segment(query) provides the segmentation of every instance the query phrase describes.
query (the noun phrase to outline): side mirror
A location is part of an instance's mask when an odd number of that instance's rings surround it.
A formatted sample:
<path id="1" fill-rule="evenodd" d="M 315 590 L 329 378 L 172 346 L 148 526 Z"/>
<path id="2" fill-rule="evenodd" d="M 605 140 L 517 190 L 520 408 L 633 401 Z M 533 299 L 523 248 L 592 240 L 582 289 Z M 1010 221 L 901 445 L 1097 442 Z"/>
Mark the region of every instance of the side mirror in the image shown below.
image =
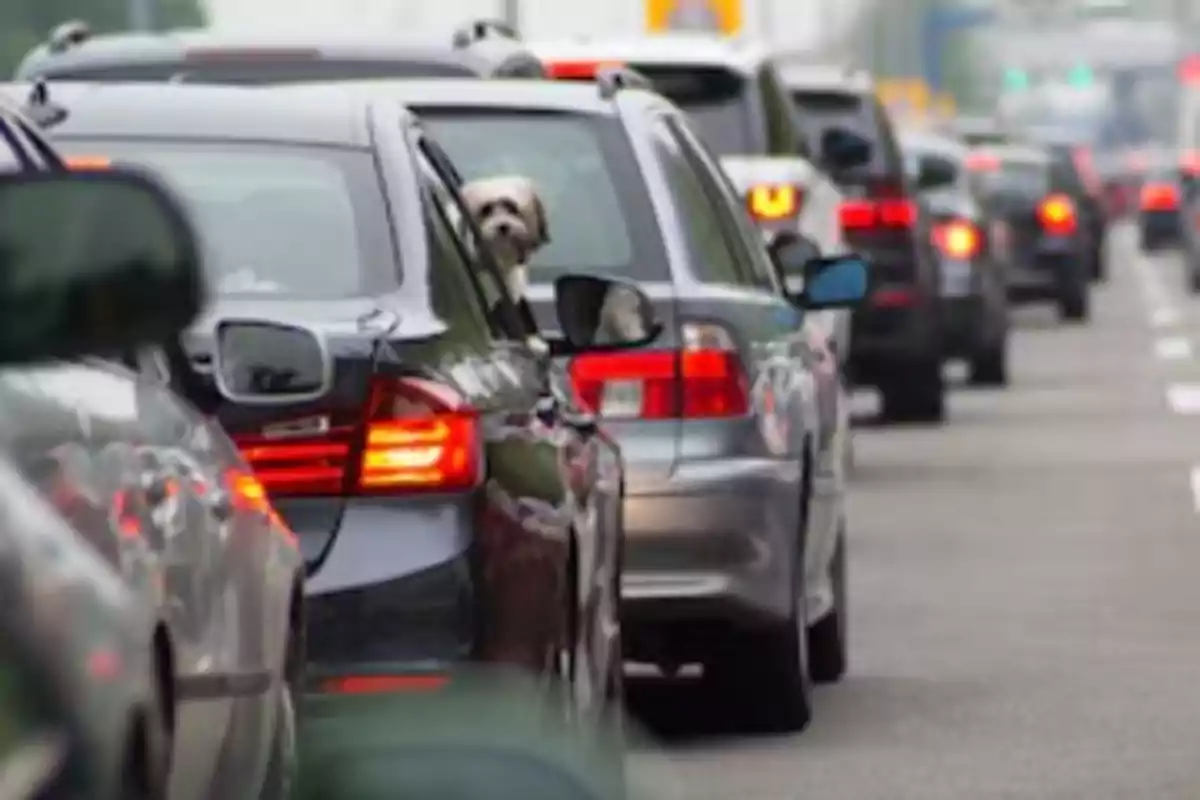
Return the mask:
<path id="1" fill-rule="evenodd" d="M 113 354 L 174 337 L 191 323 L 206 300 L 197 239 L 181 205 L 157 182 L 147 176 L 123 170 L 0 175 L 0 365 Z"/>
<path id="2" fill-rule="evenodd" d="M 806 310 L 818 310 L 854 307 L 866 299 L 868 292 L 868 269 L 866 261 L 858 255 L 846 255 L 834 257 L 819 258 L 809 262 L 806 268 L 805 291 L 800 299 Z"/>
<path id="3" fill-rule="evenodd" d="M 647 295 L 633 283 L 589 275 L 569 275 L 560 276 L 554 283 L 556 312 L 563 339 L 551 343 L 552 355 L 569 355 L 587 352 L 619 350 L 643 346 L 655 340 L 662 331 L 662 325 L 657 321 L 653 303 Z"/>
<path id="4" fill-rule="evenodd" d="M 225 399 L 239 404 L 256 405 L 296 404 L 314 401 L 327 395 L 333 386 L 333 361 L 322 335 L 304 326 L 256 319 L 242 320 L 225 320 L 217 324 L 214 371 L 217 389 Z"/>
<path id="5" fill-rule="evenodd" d="M 835 126 L 825 130 L 821 135 L 820 144 L 821 159 L 827 167 L 838 170 L 845 170 L 865 165 L 870 162 L 872 154 L 871 143 L 863 137 L 847 129 Z"/>
<path id="6" fill-rule="evenodd" d="M 802 234 L 790 231 L 777 233 L 768 240 L 767 248 L 772 261 L 776 267 L 790 297 L 798 298 L 802 296 L 805 290 L 808 266 L 813 261 L 821 257 L 820 248 L 815 242 Z"/>
<path id="7" fill-rule="evenodd" d="M 958 178 L 958 169 L 955 163 L 947 159 L 931 156 L 927 156 L 921 159 L 916 179 L 917 187 L 920 191 L 926 191 L 943 188 L 954 184 Z"/>

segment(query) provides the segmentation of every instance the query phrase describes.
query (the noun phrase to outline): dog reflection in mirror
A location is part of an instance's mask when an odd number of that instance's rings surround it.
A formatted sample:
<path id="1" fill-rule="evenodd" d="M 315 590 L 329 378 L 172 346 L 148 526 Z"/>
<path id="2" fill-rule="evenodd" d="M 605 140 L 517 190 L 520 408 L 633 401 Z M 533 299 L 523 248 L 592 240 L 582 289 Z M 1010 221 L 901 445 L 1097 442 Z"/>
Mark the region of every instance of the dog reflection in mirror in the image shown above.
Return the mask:
<path id="1" fill-rule="evenodd" d="M 606 293 L 598 315 L 597 324 L 593 339 L 595 344 L 617 344 L 637 342 L 646 338 L 648 334 L 641 309 L 641 299 L 636 291 L 618 284 L 611 287 Z"/>
<path id="2" fill-rule="evenodd" d="M 462 196 L 488 248 L 502 273 L 507 288 L 514 301 L 524 300 L 528 278 L 528 259 L 550 240 L 545 210 L 534 183 L 523 176 L 496 176 L 470 182 L 462 189 Z"/>

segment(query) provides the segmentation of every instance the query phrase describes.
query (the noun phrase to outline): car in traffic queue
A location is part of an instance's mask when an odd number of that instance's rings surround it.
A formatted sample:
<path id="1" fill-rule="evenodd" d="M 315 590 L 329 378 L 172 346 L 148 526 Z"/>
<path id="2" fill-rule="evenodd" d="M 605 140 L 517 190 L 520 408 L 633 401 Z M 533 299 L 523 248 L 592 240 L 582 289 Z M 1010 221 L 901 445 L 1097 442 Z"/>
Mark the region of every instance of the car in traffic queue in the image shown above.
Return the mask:
<path id="1" fill-rule="evenodd" d="M 1005 262 L 1009 300 L 1017 304 L 1049 301 L 1056 305 L 1062 320 L 1077 322 L 1088 319 L 1090 303 L 1090 256 L 1092 246 L 1086 229 L 1082 227 L 1074 200 L 1054 183 L 1050 157 L 1043 149 L 1024 145 L 1009 145 L 973 149 L 966 161 L 975 193 L 981 200 L 987 214 L 997 221 L 993 234 L 993 252 Z"/>
<path id="2" fill-rule="evenodd" d="M 311 690 L 327 693 L 438 688 L 465 660 L 533 672 L 582 714 L 601 713 L 621 696 L 621 497 L 626 485 L 619 450 L 593 420 L 554 394 L 545 374 L 550 355 L 591 351 L 590 342 L 543 336 L 526 310 L 513 306 L 457 192 L 453 164 L 398 99 L 340 90 L 151 84 L 57 84 L 50 89 L 67 115 L 51 130 L 59 147 L 80 159 L 99 157 L 152 169 L 187 203 L 205 244 L 215 302 L 183 339 L 196 380 L 185 394 L 228 430 L 299 541 L 307 567 L 307 673 Z M 583 326 L 607 288 L 639 291 L 622 282 L 562 277 L 554 294 L 563 314 Z M 614 354 L 624 345 L 618 342 L 599 348 Z"/>
<path id="3" fill-rule="evenodd" d="M 80 272 L 84 286 L 62 294 L 55 308 L 41 305 L 50 298 L 36 293 L 28 308 L 7 309 L 3 328 L 11 333 L 0 349 L 9 361 L 28 361 L 35 352 L 50 360 L 94 351 L 96 358 L 8 366 L 0 372 L 0 452 L 129 588 L 136 635 L 99 667 L 105 671 L 148 668 L 153 683 L 134 696 L 136 716 L 122 714 L 118 704 L 97 704 L 85 714 L 116 713 L 110 727 L 92 728 L 134 771 L 129 789 L 160 798 L 169 786 L 175 798 L 205 797 L 236 792 L 271 799 L 287 797 L 294 769 L 295 691 L 303 669 L 302 561 L 290 530 L 278 519 L 246 464 L 222 430 L 179 399 L 161 373 L 170 347 L 117 347 L 141 338 L 161 342 L 165 323 L 186 324 L 204 299 L 196 246 L 181 210 L 150 177 L 96 174 L 72 191 L 62 159 L 40 132 L 16 116 L 2 120 L 0 159 L 26 175 L 43 174 L 46 190 L 0 208 L 0 231 L 30 258 L 4 270 L 14 283 L 3 297 L 14 303 L 51 275 L 63 279 Z M 20 277 L 30 264 L 57 264 L 34 284 Z M 38 262 L 41 241 L 69 243 Z M 100 627 L 119 613 L 99 605 L 94 622 Z M 43 91 L 11 98 L 12 104 L 45 101 Z M 122 675 L 111 676 L 113 693 L 130 689 Z M 61 620 L 49 619 L 46 634 L 63 633 Z M 73 224 L 55 227 L 56 218 Z"/>
<path id="4" fill-rule="evenodd" d="M 386 89 L 415 111 L 466 180 L 517 173 L 534 181 L 547 213 L 550 242 L 530 258 L 527 293 L 536 317 L 550 326 L 555 276 L 576 272 L 635 281 L 653 302 L 663 331 L 651 345 L 622 352 L 576 355 L 562 366 L 567 389 L 621 445 L 627 472 L 623 512 L 625 534 L 622 609 L 627 657 L 674 672 L 680 665 L 702 662 L 714 702 L 729 704 L 730 715 L 769 727 L 800 729 L 810 719 L 810 681 L 840 679 L 846 665 L 846 534 L 840 444 L 819 435 L 812 374 L 823 354 L 812 351 L 803 324 L 804 313 L 856 303 L 865 289 L 865 268 L 855 257 L 809 260 L 809 249 L 777 246 L 774 263 L 715 158 L 683 111 L 642 86 L 642 79 L 619 67 L 597 71 L 594 82 L 397 81 Z M 788 295 L 780 272 L 807 272 L 804 294 Z"/>
<path id="5" fill-rule="evenodd" d="M 1160 157 L 1147 164 L 1138 192 L 1136 223 L 1140 247 L 1144 252 L 1153 253 L 1179 247 L 1183 236 L 1181 208 L 1184 194 L 1180 167 L 1175 160 L 1167 157 Z"/>
<path id="6" fill-rule="evenodd" d="M 847 197 L 841 211 L 841 226 L 848 246 L 868 259 L 872 270 L 872 290 L 869 302 L 854 312 L 849 369 L 854 383 L 876 387 L 881 394 L 883 417 L 897 421 L 938 423 L 944 420 L 946 388 L 941 368 L 945 355 L 941 332 L 941 265 L 932 243 L 932 223 L 908 179 L 903 157 L 888 115 L 879 101 L 868 73 L 836 65 L 785 62 L 781 67 L 782 78 L 811 143 L 816 144 L 849 131 L 868 146 L 868 156 L 862 162 L 848 167 L 826 166 L 832 178 Z"/>
<path id="7" fill-rule="evenodd" d="M 1059 140 L 1053 140 L 1041 143 L 1051 158 L 1052 183 L 1070 197 L 1078 212 L 1081 226 L 1086 230 L 1089 246 L 1088 257 L 1090 278 L 1094 281 L 1102 281 L 1107 277 L 1106 248 L 1108 229 L 1108 212 L 1104 199 L 1102 183 L 1095 166 L 1091 148 L 1081 143 Z"/>
<path id="8" fill-rule="evenodd" d="M 974 385 L 1001 386 L 1008 382 L 1008 310 L 1007 283 L 1002 264 L 993 258 L 989 235 L 993 225 L 974 194 L 966 164 L 970 150 L 955 139 L 925 132 L 902 132 L 899 143 L 911 167 L 911 178 L 933 219 L 932 237 L 941 261 L 943 346 L 946 357 L 966 360 L 969 380 Z"/>
<path id="9" fill-rule="evenodd" d="M 969 147 L 1006 144 L 1012 141 L 1013 135 L 997 120 L 991 117 L 969 116 L 959 116 L 949 125 L 950 133 L 958 138 Z"/>
<path id="10" fill-rule="evenodd" d="M 512 30 L 497 22 L 478 20 L 463 26 L 444 44 L 422 41 L 406 41 L 393 36 L 320 34 L 308 35 L 235 34 L 205 29 L 163 32 L 94 34 L 85 21 L 64 22 L 49 33 L 47 40 L 28 53 L 16 70 L 14 80 L 27 81 L 39 78 L 73 81 L 268 84 L 330 79 L 360 80 L 373 78 L 426 77 L 470 77 L 545 78 L 540 61 L 518 42 Z"/>

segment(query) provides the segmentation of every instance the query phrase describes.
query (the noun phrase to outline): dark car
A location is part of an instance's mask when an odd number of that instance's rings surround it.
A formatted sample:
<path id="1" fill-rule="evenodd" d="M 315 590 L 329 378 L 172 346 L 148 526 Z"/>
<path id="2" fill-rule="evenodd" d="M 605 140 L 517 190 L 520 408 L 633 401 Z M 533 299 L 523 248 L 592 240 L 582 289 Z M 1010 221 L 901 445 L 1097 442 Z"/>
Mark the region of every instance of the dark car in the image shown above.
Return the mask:
<path id="1" fill-rule="evenodd" d="M 830 170 L 848 197 L 840 218 L 848 247 L 870 259 L 874 283 L 870 303 L 855 312 L 849 368 L 856 382 L 879 387 L 882 395 L 884 415 L 892 419 L 935 422 L 943 419 L 945 389 L 941 367 L 945 353 L 941 337 L 940 262 L 932 244 L 932 221 L 915 197 L 906 172 L 903 155 L 888 115 L 878 100 L 871 77 L 864 72 L 817 64 L 795 64 L 784 67 L 783 79 L 812 143 L 824 141 L 831 131 L 850 130 L 870 143 L 870 160 L 854 168 Z"/>
<path id="2" fill-rule="evenodd" d="M 0 451 L 0 793 L 15 800 L 75 797 L 115 800 L 162 797 L 166 789 L 170 736 L 209 758 L 214 752 L 189 724 L 185 730 L 166 725 L 176 717 L 173 674 L 161 659 L 159 606 L 143 590 L 156 577 L 152 554 L 133 551 L 143 531 L 130 527 L 120 536 L 118 526 L 133 519 L 99 516 L 74 527 L 62 516 L 68 483 L 31 485 L 27 478 L 55 477 L 30 466 L 53 459 L 21 446 L 11 432 L 17 425 L 45 431 L 55 408 L 20 402 L 13 385 L 29 382 L 28 362 L 77 358 L 145 345 L 174 334 L 195 314 L 200 302 L 194 239 L 181 222 L 180 209 L 155 186 L 132 174 L 74 176 L 53 164 L 21 164 L 9 137 L 46 146 L 26 123 L 0 105 L 0 275 L 0 404 L 5 422 Z M 62 231 L 89 226 L 96 203 L 116 208 L 138 226 L 136 234 L 114 241 L 108 250 L 63 246 Z M 98 295 L 122 308 L 122 319 L 63 311 L 85 298 L 95 302 Z M 128 544 L 129 564 L 114 564 L 106 544 L 123 538 Z M 202 770 L 188 790 L 211 791 Z M 40 444 L 50 448 L 60 444 L 53 435 Z M 247 761 L 262 750 L 252 745 Z M 166 304 L 156 295 L 169 292 Z"/>
<path id="3" fill-rule="evenodd" d="M 944 353 L 949 357 L 966 359 L 970 382 L 979 385 L 1004 385 L 1007 381 L 1008 305 L 1006 280 L 1002 265 L 993 258 L 989 235 L 992 225 L 973 189 L 966 165 L 970 150 L 954 139 L 927 133 L 906 133 L 901 136 L 901 144 L 924 202 L 933 217 L 933 238 L 941 260 Z"/>
<path id="4" fill-rule="evenodd" d="M 17 68 L 17 81 L 40 77 L 76 81 L 123 81 L 252 84 L 321 80 L 414 77 L 487 77 L 544 78 L 541 63 L 515 39 L 512 31 L 495 23 L 479 20 L 466 26 L 445 43 L 406 42 L 389 35 L 340 37 L 336 34 L 300 36 L 226 34 L 208 30 L 93 35 L 84 23 L 67 23 L 54 30 L 46 42 L 29 53 Z"/>
<path id="5" fill-rule="evenodd" d="M 47 191 L 37 201 L 0 204 L 0 231 L 32 260 L 39 240 L 63 242 L 52 258 L 38 259 L 39 275 L 62 276 L 70 269 L 88 269 L 88 290 L 66 294 L 55 307 L 28 305 L 5 310 L 2 330 L 11 332 L 1 349 L 9 361 L 40 349 L 64 317 L 90 333 L 78 341 L 108 358 L 33 366 L 11 366 L 0 373 L 0 451 L 124 580 L 141 612 L 139 657 L 150 663 L 156 684 L 138 728 L 123 734 L 139 746 L 149 796 L 160 796 L 167 776 L 177 789 L 219 795 L 249 791 L 257 797 L 284 797 L 294 762 L 294 698 L 303 669 L 303 564 L 291 531 L 275 516 L 245 462 L 221 429 L 183 402 L 173 390 L 169 348 L 119 349 L 101 333 L 128 325 L 127 337 L 151 335 L 137 313 L 151 297 L 162 318 L 191 321 L 177 310 L 190 297 L 203 297 L 194 248 L 176 257 L 191 264 L 191 278 L 167 281 L 162 274 L 134 272 L 122 297 L 119 282 L 99 283 L 87 261 L 101 264 L 138 255 L 163 253 L 171 226 L 185 226 L 180 211 L 166 222 L 147 219 L 144 205 L 108 200 L 102 195 L 79 199 L 71 237 L 52 224 L 72 198 Z M 4 120 L 0 160 L 19 163 L 21 170 L 63 175 L 64 166 L 45 139 L 29 125 L 15 118 Z M 15 279 L 0 296 L 11 299 L 24 284 Z M 91 179 L 97 187 L 119 178 L 100 174 Z M 29 261 L 3 271 L 19 277 Z M 13 331 L 26 337 L 13 343 Z"/>
<path id="6" fill-rule="evenodd" d="M 1108 227 L 1108 213 L 1102 183 L 1094 166 L 1091 146 L 1083 143 L 1053 139 L 1038 143 L 1049 154 L 1051 161 L 1052 182 L 1056 188 L 1070 197 L 1078 211 L 1080 224 L 1086 231 L 1090 247 L 1088 255 L 1090 278 L 1095 281 L 1104 280 L 1107 274 L 1106 247 Z"/>
<path id="7" fill-rule="evenodd" d="M 1140 246 L 1143 251 L 1156 252 L 1178 247 L 1182 242 L 1181 213 L 1184 191 L 1182 171 L 1174 160 L 1164 154 L 1147 165 L 1138 191 L 1137 214 L 1137 223 Z"/>
<path id="8" fill-rule="evenodd" d="M 1057 306 L 1063 320 L 1084 321 L 1089 313 L 1091 256 L 1093 247 L 1074 200 L 1055 181 L 1052 158 L 1042 149 L 1030 146 L 1010 145 L 975 149 L 967 160 L 975 192 L 981 199 L 987 214 L 998 221 L 994 234 L 994 252 L 1005 262 L 1009 299 L 1017 303 L 1049 300 Z"/>
<path id="9" fill-rule="evenodd" d="M 596 423 L 553 392 L 546 373 L 550 353 L 573 352 L 565 340 L 543 337 L 525 310 L 513 306 L 460 201 L 453 166 L 398 100 L 345 92 L 336 85 L 306 91 L 239 87 L 111 84 L 103 87 L 57 86 L 58 103 L 70 112 L 52 132 L 66 152 L 133 162 L 154 169 L 188 202 L 205 242 L 216 302 L 184 341 L 199 377 L 190 396 L 230 431 L 295 533 L 307 562 L 308 670 L 314 689 L 341 693 L 388 686 L 429 686 L 444 682 L 463 659 L 515 667 L 563 680 L 587 712 L 621 696 L 621 633 L 617 595 L 621 577 L 621 499 L 625 484 L 619 451 Z M 580 326 L 587 318 L 575 304 L 581 293 L 593 303 L 610 284 L 567 282 L 556 296 Z M 330 374 L 298 392 L 288 387 L 325 367 L 303 362 L 305 336 L 317 338 Z"/>
<path id="10" fill-rule="evenodd" d="M 750 721 L 796 730 L 809 720 L 809 680 L 837 681 L 846 667 L 846 550 L 844 436 L 838 436 L 838 397 L 816 392 L 815 372 L 837 370 L 836 361 L 813 343 L 809 310 L 853 305 L 859 294 L 823 304 L 816 294 L 850 262 L 790 259 L 786 268 L 806 281 L 806 293 L 789 295 L 739 197 L 686 115 L 658 94 L 627 85 L 621 72 L 599 74 L 595 83 L 402 81 L 387 90 L 417 112 L 467 180 L 511 172 L 534 179 L 548 213 L 549 244 L 530 259 L 528 295 L 540 320 L 553 325 L 552 282 L 561 274 L 576 271 L 635 280 L 653 300 L 665 329 L 652 345 L 619 353 L 578 356 L 563 365 L 570 388 L 621 444 L 629 475 L 623 511 L 626 535 L 622 598 L 628 656 L 675 671 L 680 665 L 702 662 L 715 702 L 726 700 Z M 837 381 L 821 381 L 822 390 L 841 391 Z"/>

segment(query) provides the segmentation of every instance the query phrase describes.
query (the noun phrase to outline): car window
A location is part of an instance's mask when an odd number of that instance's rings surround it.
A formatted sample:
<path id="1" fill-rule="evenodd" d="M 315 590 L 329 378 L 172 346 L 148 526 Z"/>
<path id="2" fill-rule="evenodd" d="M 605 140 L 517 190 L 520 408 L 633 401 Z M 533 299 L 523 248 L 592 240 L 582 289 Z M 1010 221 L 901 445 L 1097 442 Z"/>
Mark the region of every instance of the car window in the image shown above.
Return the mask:
<path id="1" fill-rule="evenodd" d="M 176 81 L 205 84 L 278 84 L 333 80 L 340 81 L 397 78 L 476 77 L 477 73 L 465 64 L 407 59 L 387 60 L 320 58 L 249 58 L 238 60 L 214 50 L 208 60 L 173 60 L 145 63 L 80 65 L 58 69 L 51 65 L 41 69 L 35 68 L 30 73 L 56 79 L 85 82 L 110 81 Z"/>
<path id="2" fill-rule="evenodd" d="M 354 150 L 274 144 L 145 141 L 63 138 L 57 144 L 69 155 L 99 156 L 148 167 L 163 177 L 192 213 L 206 257 L 204 261 L 214 290 L 221 295 L 280 295 L 322 299 L 355 296 L 398 285 L 399 275 L 379 173 L 369 153 Z"/>
<path id="3" fill-rule="evenodd" d="M 666 127 L 676 139 L 685 158 L 692 164 L 695 174 L 704 187 L 715 215 L 720 219 L 726 238 L 735 254 L 736 262 L 743 267 L 742 272 L 745 277 L 759 287 L 773 293 L 780 291 L 774 272 L 767 258 L 760 234 L 750 221 L 736 191 L 704 144 L 679 120 L 668 118 L 665 122 Z"/>
<path id="4" fill-rule="evenodd" d="M 1087 194 L 1086 188 L 1069 152 L 1055 151 L 1050 164 L 1050 180 L 1054 188 L 1075 196 L 1082 196 Z"/>
<path id="5" fill-rule="evenodd" d="M 658 93 L 666 97 L 689 115 L 708 146 L 719 154 L 728 155 L 755 153 L 760 151 L 762 134 L 753 128 L 754 112 L 751 82 L 738 73 L 719 66 L 702 66 L 659 64 L 632 64 L 633 68 L 648 78 Z"/>
<path id="6" fill-rule="evenodd" d="M 982 196 L 990 198 L 1001 194 L 1033 199 L 1039 198 L 1050 192 L 1049 170 L 1043 162 L 1009 159 L 1004 161 L 995 169 L 980 170 L 973 173 L 977 192 Z"/>
<path id="7" fill-rule="evenodd" d="M 764 64 L 759 73 L 759 87 L 767 124 L 768 138 L 768 153 L 772 155 L 787 156 L 795 155 L 811 160 L 815 146 L 810 146 L 798 125 L 796 110 L 790 106 L 786 90 L 771 64 Z"/>
<path id="8" fill-rule="evenodd" d="M 683 233 L 687 242 L 693 274 L 703 282 L 730 285 L 753 285 L 753 281 L 743 274 L 739 267 L 737 257 L 726 238 L 721 218 L 715 211 L 702 183 L 692 166 L 687 160 L 679 143 L 667 125 L 661 121 L 655 124 L 652 135 L 652 144 L 662 165 L 678 212 L 683 218 Z"/>
<path id="9" fill-rule="evenodd" d="M 420 109 L 420 113 L 429 132 L 447 152 L 465 181 L 504 175 L 520 175 L 534 181 L 545 212 L 549 241 L 528 259 L 529 277 L 533 283 L 549 282 L 564 272 L 590 272 L 642 279 L 657 278 L 654 262 L 645 262 L 635 245 L 630 216 L 638 186 L 633 154 L 614 121 L 577 114 L 517 112 L 478 112 Z M 626 175 L 631 168 L 635 171 L 633 182 Z"/>
<path id="10" fill-rule="evenodd" d="M 832 127 L 846 128 L 866 138 L 872 144 L 872 156 L 869 164 L 854 171 L 878 176 L 902 177 L 904 173 L 904 162 L 902 153 L 884 109 L 874 97 L 849 90 L 792 88 L 791 97 L 802 118 L 809 143 L 815 149 L 819 148 L 821 136 Z"/>

